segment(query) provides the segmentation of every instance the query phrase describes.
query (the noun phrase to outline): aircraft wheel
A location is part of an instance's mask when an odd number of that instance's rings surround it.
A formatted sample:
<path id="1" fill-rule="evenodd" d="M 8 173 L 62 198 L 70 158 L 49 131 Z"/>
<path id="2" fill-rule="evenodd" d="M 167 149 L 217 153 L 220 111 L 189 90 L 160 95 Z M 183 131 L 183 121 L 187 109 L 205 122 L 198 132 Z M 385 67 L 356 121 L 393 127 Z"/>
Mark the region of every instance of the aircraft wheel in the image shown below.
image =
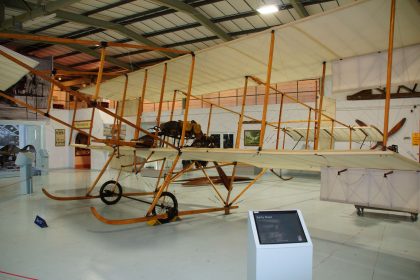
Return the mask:
<path id="1" fill-rule="evenodd" d="M 163 223 L 167 223 L 171 221 L 178 213 L 178 203 L 176 197 L 172 193 L 168 192 L 162 192 L 162 193 L 157 203 L 153 209 L 152 211 L 153 215 L 165 214 L 165 212 L 168 216 L 168 217 L 164 219 L 158 219 L 159 222 Z"/>
<path id="2" fill-rule="evenodd" d="M 360 207 L 356 207 L 357 211 L 357 215 L 359 216 L 363 216 L 364 214 L 364 208 Z"/>
<path id="3" fill-rule="evenodd" d="M 116 204 L 121 198 L 122 196 L 122 189 L 121 185 L 117 182 L 113 180 L 108 180 L 110 181 L 105 182 L 100 189 L 100 198 L 105 204 L 110 205 Z"/>

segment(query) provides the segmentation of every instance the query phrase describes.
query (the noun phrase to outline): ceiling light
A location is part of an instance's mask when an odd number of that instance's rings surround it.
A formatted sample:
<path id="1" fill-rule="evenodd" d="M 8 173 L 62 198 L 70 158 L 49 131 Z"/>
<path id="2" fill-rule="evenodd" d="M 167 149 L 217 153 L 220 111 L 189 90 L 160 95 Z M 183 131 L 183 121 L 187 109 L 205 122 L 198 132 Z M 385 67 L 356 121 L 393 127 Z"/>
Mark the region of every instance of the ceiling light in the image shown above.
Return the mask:
<path id="1" fill-rule="evenodd" d="M 271 4 L 269 5 L 264 5 L 258 8 L 257 7 L 257 11 L 261 14 L 269 14 L 274 13 L 279 11 L 279 9 L 277 5 Z"/>

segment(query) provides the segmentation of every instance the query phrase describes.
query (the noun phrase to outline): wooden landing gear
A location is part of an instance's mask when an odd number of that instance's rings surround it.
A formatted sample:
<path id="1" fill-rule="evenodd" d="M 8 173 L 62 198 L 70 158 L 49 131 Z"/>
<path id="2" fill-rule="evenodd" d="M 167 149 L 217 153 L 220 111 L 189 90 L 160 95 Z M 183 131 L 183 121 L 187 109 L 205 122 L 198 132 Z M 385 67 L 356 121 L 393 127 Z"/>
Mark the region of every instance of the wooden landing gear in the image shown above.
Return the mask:
<path id="1" fill-rule="evenodd" d="M 412 212 L 408 212 L 391 209 L 380 208 L 363 206 L 357 205 L 355 205 L 355 207 L 357 211 L 357 215 L 360 216 L 364 216 L 364 209 L 370 209 L 377 210 L 388 211 L 401 212 L 410 214 L 410 220 L 414 222 L 418 220 L 418 213 Z"/>
<path id="2" fill-rule="evenodd" d="M 102 185 L 99 192 L 100 198 L 105 204 L 110 205 L 116 204 L 121 198 L 122 196 L 122 188 L 120 184 L 118 182 L 113 180 L 109 180 Z"/>
<path id="3" fill-rule="evenodd" d="M 162 193 L 157 203 L 154 208 L 153 207 L 152 213 L 154 216 L 159 215 L 166 214 L 168 218 L 159 219 L 157 220 L 161 223 L 167 223 L 169 222 L 178 215 L 178 203 L 176 198 L 175 195 L 169 192 L 162 192 Z"/>

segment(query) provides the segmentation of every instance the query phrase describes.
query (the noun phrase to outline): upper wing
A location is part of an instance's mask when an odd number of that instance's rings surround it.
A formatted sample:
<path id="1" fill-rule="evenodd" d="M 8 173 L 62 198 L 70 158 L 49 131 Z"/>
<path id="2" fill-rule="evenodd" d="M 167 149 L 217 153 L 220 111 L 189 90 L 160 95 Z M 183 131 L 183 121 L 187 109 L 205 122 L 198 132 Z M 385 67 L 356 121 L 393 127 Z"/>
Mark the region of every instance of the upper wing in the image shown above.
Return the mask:
<path id="1" fill-rule="evenodd" d="M 348 5 L 268 30 L 195 52 L 196 62 L 194 70 L 193 95 L 199 95 L 243 87 L 244 77 L 252 75 L 264 80 L 266 79 L 267 64 L 271 31 L 275 31 L 275 42 L 272 73 L 270 78 L 272 83 L 320 77 L 323 61 L 329 62 L 345 58 L 378 52 L 388 49 L 388 37 L 390 6 L 390 0 L 364 0 Z M 172 100 L 174 90 L 187 91 L 191 61 L 191 55 L 185 55 L 147 68 L 148 74 L 146 99 L 155 102 L 159 100 L 164 64 L 167 63 L 167 77 L 165 85 L 165 101 Z M 420 18 L 418 1 L 414 0 L 397 1 L 396 18 L 399 27 L 395 29 L 394 49 L 420 43 L 420 29 L 418 25 Z M 115 100 L 121 100 L 125 77 L 119 77 L 107 81 L 101 84 L 102 97 Z M 138 98 L 143 82 L 145 70 L 143 69 L 128 74 L 129 78 L 127 94 L 127 99 Z M 93 94 L 96 87 L 82 89 L 84 93 Z M 327 76 L 331 69 L 327 69 Z"/>
<path id="2" fill-rule="evenodd" d="M 372 126 L 368 126 L 364 127 L 352 127 L 352 131 L 350 133 L 350 129 L 346 127 L 334 127 L 333 132 L 333 137 L 335 141 L 349 142 L 350 140 L 355 141 L 371 141 L 375 142 L 382 141 L 383 137 L 380 131 L 376 127 Z M 306 141 L 307 135 L 309 141 L 314 141 L 314 129 L 310 128 L 307 134 L 307 128 L 295 128 L 289 127 L 285 128 L 286 132 L 293 140 L 298 141 Z M 321 129 L 319 137 L 321 141 L 329 141 L 331 134 L 331 128 L 327 127 Z"/>

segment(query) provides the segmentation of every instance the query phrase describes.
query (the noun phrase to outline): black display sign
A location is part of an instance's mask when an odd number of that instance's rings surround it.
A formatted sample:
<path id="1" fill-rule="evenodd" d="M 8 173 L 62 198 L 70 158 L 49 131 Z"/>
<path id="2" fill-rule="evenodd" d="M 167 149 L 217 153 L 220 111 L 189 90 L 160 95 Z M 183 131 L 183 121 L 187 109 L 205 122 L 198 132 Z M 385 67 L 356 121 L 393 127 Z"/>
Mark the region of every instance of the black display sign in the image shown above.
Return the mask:
<path id="1" fill-rule="evenodd" d="M 257 211 L 253 213 L 258 235 L 259 240 L 260 244 L 275 244 L 298 243 L 308 242 L 298 215 L 297 211 L 293 211 Z"/>

